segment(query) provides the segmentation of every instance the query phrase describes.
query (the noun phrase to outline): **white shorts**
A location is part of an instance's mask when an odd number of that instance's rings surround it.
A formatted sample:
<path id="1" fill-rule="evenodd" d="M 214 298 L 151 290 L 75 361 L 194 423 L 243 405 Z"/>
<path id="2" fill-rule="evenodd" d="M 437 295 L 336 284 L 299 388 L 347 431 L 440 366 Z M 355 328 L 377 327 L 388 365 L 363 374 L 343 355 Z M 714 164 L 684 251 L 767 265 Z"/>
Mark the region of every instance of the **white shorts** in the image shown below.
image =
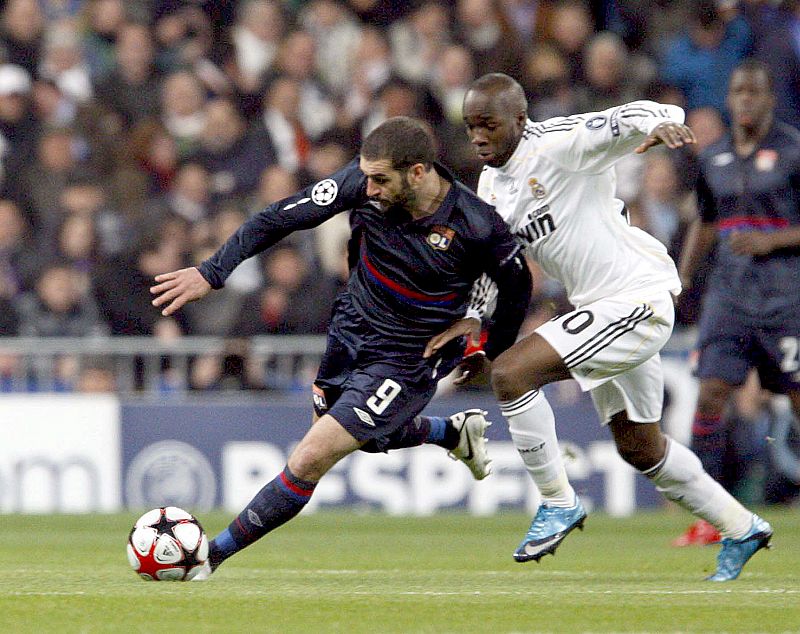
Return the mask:
<path id="1" fill-rule="evenodd" d="M 594 404 L 602 423 L 606 425 L 614 414 L 626 409 L 629 420 L 637 422 L 655 422 L 661 420 L 663 401 L 663 377 L 659 352 L 671 335 L 674 322 L 674 310 L 671 295 L 664 290 L 650 296 L 642 295 L 606 298 L 555 318 L 535 329 L 558 353 L 583 391 L 590 391 Z"/>

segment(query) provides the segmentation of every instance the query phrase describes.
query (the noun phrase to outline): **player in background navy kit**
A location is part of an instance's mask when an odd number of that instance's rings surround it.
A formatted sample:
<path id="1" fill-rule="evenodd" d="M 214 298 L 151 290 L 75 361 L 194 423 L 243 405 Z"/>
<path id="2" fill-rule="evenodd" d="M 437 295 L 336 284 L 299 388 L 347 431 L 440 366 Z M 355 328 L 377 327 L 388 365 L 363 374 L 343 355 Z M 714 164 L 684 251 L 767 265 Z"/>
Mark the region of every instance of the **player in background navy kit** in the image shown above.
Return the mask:
<path id="1" fill-rule="evenodd" d="M 211 542 L 209 564 L 198 578 L 205 578 L 225 559 L 294 517 L 307 503 L 321 477 L 342 458 L 356 450 L 382 451 L 430 442 L 441 445 L 469 466 L 477 479 L 489 474 L 483 433 L 488 424 L 480 410 L 467 410 L 447 419 L 418 416 L 434 394 L 438 379 L 447 375 L 463 359 L 464 339 L 445 347 L 434 357 L 422 358 L 428 340 L 464 315 L 473 284 L 485 272 L 499 287 L 498 305 L 502 307 L 486 342 L 486 354 L 492 359 L 514 343 L 530 299 L 531 278 L 518 244 L 497 212 L 456 180 L 435 159 L 434 141 L 422 122 L 399 116 L 381 124 L 363 143 L 359 157 L 332 176 L 295 195 L 273 204 L 246 222 L 213 256 L 198 266 L 156 276 L 153 304 L 169 315 L 189 301 L 200 299 L 214 288 L 220 288 L 237 265 L 296 230 L 314 227 L 337 213 L 351 211 L 351 261 L 354 265 L 346 290 L 335 301 L 327 345 L 314 386 L 315 422 L 290 456 L 283 472 L 265 486 L 229 526 Z"/>
<path id="2" fill-rule="evenodd" d="M 692 447 L 712 476 L 721 480 L 725 430 L 721 419 L 734 390 L 744 383 L 749 370 L 756 368 L 763 388 L 788 396 L 796 416 L 800 416 L 800 131 L 773 119 L 775 101 L 769 69 L 760 62 L 750 60 L 739 65 L 731 75 L 727 100 L 731 118 L 731 133 L 701 154 L 697 189 L 699 217 L 691 227 L 680 260 L 679 271 L 684 288 L 690 287 L 699 264 L 706 258 L 714 244 L 718 244 L 716 260 L 704 298 L 697 345 L 699 356 L 697 375 L 700 380 L 699 396 L 692 429 Z M 714 541 L 713 527 L 694 524 L 678 543 Z"/>

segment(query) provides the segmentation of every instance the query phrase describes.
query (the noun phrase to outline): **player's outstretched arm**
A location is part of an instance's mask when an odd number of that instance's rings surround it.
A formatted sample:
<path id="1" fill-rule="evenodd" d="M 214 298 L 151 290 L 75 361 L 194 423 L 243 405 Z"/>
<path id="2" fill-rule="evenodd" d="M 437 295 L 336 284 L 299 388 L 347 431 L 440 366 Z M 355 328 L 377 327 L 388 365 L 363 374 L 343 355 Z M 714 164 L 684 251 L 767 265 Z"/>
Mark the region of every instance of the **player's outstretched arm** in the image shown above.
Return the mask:
<path id="1" fill-rule="evenodd" d="M 731 248 L 736 254 L 757 256 L 769 254 L 776 250 L 784 248 L 793 248 L 800 245 L 800 228 L 794 227 L 773 232 L 757 231 L 735 231 L 730 234 L 729 241 Z"/>
<path id="2" fill-rule="evenodd" d="M 154 278 L 158 284 L 150 288 L 150 293 L 157 296 L 152 301 L 153 306 L 159 307 L 164 306 L 161 312 L 165 317 L 171 315 L 189 302 L 203 298 L 210 292 L 212 288 L 208 281 L 204 278 L 196 267 L 190 267 L 171 272 L 158 275 Z"/>
<path id="3" fill-rule="evenodd" d="M 652 147 L 662 144 L 666 145 L 669 149 L 676 149 L 685 145 L 696 143 L 696 138 L 692 130 L 684 124 L 676 122 L 664 122 L 655 127 L 653 130 L 635 150 L 635 153 L 642 154 Z"/>

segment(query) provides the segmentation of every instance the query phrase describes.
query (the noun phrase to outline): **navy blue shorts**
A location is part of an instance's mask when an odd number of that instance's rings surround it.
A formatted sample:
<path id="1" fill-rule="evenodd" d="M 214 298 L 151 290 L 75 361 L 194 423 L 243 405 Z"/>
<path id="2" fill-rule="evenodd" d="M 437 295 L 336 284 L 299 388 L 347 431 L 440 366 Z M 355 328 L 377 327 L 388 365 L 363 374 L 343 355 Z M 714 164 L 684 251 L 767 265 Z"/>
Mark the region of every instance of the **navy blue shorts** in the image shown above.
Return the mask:
<path id="1" fill-rule="evenodd" d="M 314 408 L 317 415 L 330 414 L 359 442 L 369 442 L 371 449 L 381 451 L 394 431 L 422 412 L 434 395 L 438 381 L 455 367 L 462 356 L 464 342 L 454 342 L 446 347 L 445 354 L 433 359 L 422 359 L 423 348 L 416 346 L 404 349 L 370 329 L 350 305 L 346 302 L 337 304 L 336 314 L 328 333 L 327 346 L 313 388 Z"/>
<path id="2" fill-rule="evenodd" d="M 762 387 L 774 393 L 782 394 L 800 389 L 800 313 L 794 311 L 772 316 L 750 315 L 715 297 L 707 297 L 699 326 L 698 348 L 699 356 L 696 376 L 701 379 L 715 378 L 737 386 L 743 384 L 750 369 L 756 368 Z"/>

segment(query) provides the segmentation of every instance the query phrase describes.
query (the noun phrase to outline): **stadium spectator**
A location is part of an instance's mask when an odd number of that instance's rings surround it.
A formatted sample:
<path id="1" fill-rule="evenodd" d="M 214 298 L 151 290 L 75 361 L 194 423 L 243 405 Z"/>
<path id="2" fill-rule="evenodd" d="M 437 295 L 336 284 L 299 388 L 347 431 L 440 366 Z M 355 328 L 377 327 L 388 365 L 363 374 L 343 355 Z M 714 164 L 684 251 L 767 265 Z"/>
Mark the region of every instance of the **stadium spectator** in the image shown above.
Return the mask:
<path id="1" fill-rule="evenodd" d="M 66 186 L 79 168 L 80 162 L 75 150 L 79 147 L 73 130 L 68 128 L 57 128 L 44 131 L 39 139 L 35 160 L 30 162 L 18 176 L 25 189 L 27 201 L 31 208 L 33 224 L 37 232 L 38 241 L 44 245 L 53 244 L 56 230 L 61 221 L 62 215 L 61 196 Z"/>
<path id="2" fill-rule="evenodd" d="M 78 215 L 90 218 L 95 229 L 96 242 L 95 249 L 99 259 L 115 256 L 125 249 L 130 238 L 131 219 L 126 217 L 111 204 L 105 185 L 95 176 L 85 170 L 73 175 L 66 184 L 60 196 L 60 205 L 62 212 L 68 215 Z"/>
<path id="3" fill-rule="evenodd" d="M 337 280 L 312 267 L 301 248 L 289 241 L 285 241 L 265 254 L 263 263 L 263 287 L 242 299 L 239 317 L 230 334 L 241 336 L 276 334 L 320 334 L 326 331 L 330 315 L 330 307 L 340 288 Z"/>
<path id="4" fill-rule="evenodd" d="M 422 82 L 432 80 L 433 65 L 440 56 L 450 37 L 451 16 L 446 6 L 438 0 L 431 0 L 421 3 L 405 18 L 397 21 L 388 29 L 395 71 L 408 82 Z"/>
<path id="5" fill-rule="evenodd" d="M 285 34 L 285 22 L 281 3 L 274 0 L 246 0 L 238 4 L 236 21 L 232 28 L 233 58 L 235 71 L 233 77 L 238 89 L 246 95 L 258 92 L 262 78 L 273 68 L 280 44 Z"/>
<path id="6" fill-rule="evenodd" d="M 113 362 L 106 358 L 90 357 L 81 360 L 81 366 L 75 384 L 75 391 L 79 393 L 95 394 L 108 393 L 114 393 L 118 387 Z"/>
<path id="7" fill-rule="evenodd" d="M 21 66 L 3 63 L 0 67 L 0 134 L 2 138 L 0 146 L 3 163 L 5 186 L 13 189 L 15 182 L 15 175 L 30 162 L 34 155 L 40 127 L 34 117 L 30 99 L 30 95 L 32 84 L 30 74 Z"/>
<path id="8" fill-rule="evenodd" d="M 171 185 L 165 194 L 161 197 L 152 201 L 150 212 L 158 220 L 164 219 L 171 216 L 181 219 L 194 227 L 208 220 L 213 214 L 214 209 L 211 196 L 211 179 L 208 170 L 202 165 L 198 163 L 186 162 L 179 168 Z"/>
<path id="9" fill-rule="evenodd" d="M 690 229 L 680 260 L 680 271 L 684 287 L 693 286 L 696 270 L 716 243 L 716 260 L 704 301 L 697 344 L 699 355 L 697 370 L 700 386 L 692 430 L 692 443 L 708 472 L 720 481 L 725 433 L 722 417 L 735 389 L 745 382 L 749 369 L 756 368 L 764 389 L 789 396 L 796 419 L 800 416 L 800 385 L 798 381 L 800 337 L 795 288 L 800 277 L 800 206 L 800 132 L 774 118 L 775 95 L 769 68 L 761 62 L 747 61 L 736 67 L 729 82 L 728 97 L 732 132 L 701 155 L 697 191 L 700 215 Z M 704 539 L 711 539 L 706 531 L 701 531 Z"/>
<path id="10" fill-rule="evenodd" d="M 300 11 L 299 22 L 303 29 L 312 35 L 316 42 L 316 63 L 320 76 L 326 87 L 333 95 L 342 95 L 348 89 L 352 74 L 353 59 L 360 40 L 362 27 L 342 3 L 335 0 L 312 0 Z"/>
<path id="11" fill-rule="evenodd" d="M 98 246 L 93 216 L 82 214 L 68 214 L 63 219 L 57 233 L 56 248 L 56 257 L 60 260 L 69 264 L 73 271 L 76 284 L 80 292 L 87 295 L 91 293 L 92 275 L 98 262 L 97 250 Z"/>
<path id="12" fill-rule="evenodd" d="M 725 113 L 725 100 L 728 80 L 733 69 L 752 51 L 752 35 L 750 27 L 742 16 L 738 15 L 727 21 L 720 15 L 716 0 L 699 0 L 693 5 L 686 30 L 670 42 L 660 63 L 660 73 L 663 80 L 679 88 L 685 96 L 687 110 L 709 106 Z"/>
<path id="13" fill-rule="evenodd" d="M 93 97 L 93 91 L 90 70 L 83 57 L 80 34 L 74 20 L 65 20 L 53 24 L 47 28 L 44 39 L 43 55 L 37 71 L 40 78 L 54 82 L 63 94 L 76 103 L 85 103 Z"/>
<path id="14" fill-rule="evenodd" d="M 555 46 L 545 43 L 528 52 L 522 69 L 521 82 L 529 99 L 530 116 L 535 120 L 545 120 L 557 116 L 566 116 L 578 110 L 578 94 L 569 78 L 570 72 L 569 64 L 563 54 Z"/>
<path id="15" fill-rule="evenodd" d="M 796 34 L 800 33 L 800 0 L 790 0 L 783 3 L 782 11 L 755 41 L 755 55 L 769 67 L 774 78 L 776 101 L 776 116 L 788 124 L 800 129 L 800 37 Z"/>
<path id="16" fill-rule="evenodd" d="M 489 72 L 516 72 L 521 67 L 523 58 L 522 47 L 513 28 L 509 24 L 504 13 L 500 9 L 497 3 L 490 0 L 457 0 L 455 10 L 456 21 L 454 25 L 457 35 L 456 39 L 471 51 L 475 64 L 475 74 L 480 75 Z"/>
<path id="17" fill-rule="evenodd" d="M 106 334 L 108 330 L 90 293 L 81 292 L 81 285 L 72 266 L 66 263 L 59 262 L 45 266 L 35 284 L 35 290 L 24 294 L 16 300 L 16 309 L 20 319 L 19 333 L 24 336 L 49 337 L 84 337 Z"/>
<path id="18" fill-rule="evenodd" d="M 377 98 L 372 107 L 360 124 L 360 133 L 363 138 L 372 130 L 388 118 L 399 116 L 408 116 L 424 118 L 430 125 L 436 127 L 441 123 L 443 115 L 441 106 L 430 91 L 423 84 L 412 84 L 399 77 L 391 77 L 378 91 Z"/>
<path id="19" fill-rule="evenodd" d="M 659 152 L 651 152 L 646 155 L 644 163 L 644 171 L 641 194 L 630 208 L 631 223 L 642 228 L 655 237 L 671 251 L 682 228 L 689 224 L 695 216 L 696 210 L 692 202 L 690 193 L 681 189 L 675 162 L 667 154 Z"/>
<path id="20" fill-rule="evenodd" d="M 91 74 L 94 82 L 103 80 L 113 72 L 116 62 L 114 47 L 120 32 L 127 22 L 127 17 L 123 0 L 86 0 L 83 12 L 87 31 L 83 39 L 86 60 L 91 70 Z"/>
<path id="21" fill-rule="evenodd" d="M 177 146 L 177 155 L 181 160 L 189 156 L 199 147 L 199 140 L 206 123 L 204 106 L 206 101 L 205 88 L 193 73 L 181 69 L 166 76 L 161 85 L 161 121 L 166 129 L 176 142 Z"/>
<path id="22" fill-rule="evenodd" d="M 36 247 L 31 234 L 31 226 L 26 220 L 18 205 L 14 201 L 6 199 L 0 199 L 0 297 L 10 299 L 16 296 L 21 292 L 32 288 L 40 265 Z"/>
<path id="23" fill-rule="evenodd" d="M 353 66 L 350 78 L 350 84 L 343 97 L 343 104 L 338 117 L 338 125 L 346 127 L 354 127 L 356 122 L 365 116 L 380 87 L 388 81 L 392 74 L 393 66 L 390 46 L 384 33 L 375 27 L 365 27 L 361 32 L 359 44 L 355 52 Z M 357 138 L 354 144 L 358 144 Z"/>
<path id="24" fill-rule="evenodd" d="M 184 316 L 180 313 L 167 320 L 152 310 L 148 297 L 151 277 L 165 267 L 180 266 L 183 262 L 183 255 L 178 244 L 164 231 L 164 226 L 157 225 L 148 231 L 130 253 L 124 253 L 104 263 L 97 268 L 94 278 L 94 292 L 103 317 L 112 335 L 157 335 L 160 327 L 162 332 L 173 332 L 171 325 L 160 325 L 165 321 L 179 324 L 179 330 L 183 330 Z"/>
<path id="25" fill-rule="evenodd" d="M 45 25 L 44 16 L 37 0 L 9 0 L 2 9 L 2 26 L 0 30 L 0 41 L 4 50 L 3 60 L 21 67 L 31 74 L 35 76 L 38 71 Z"/>
<path id="26" fill-rule="evenodd" d="M 227 98 L 217 97 L 210 100 L 205 107 L 205 125 L 200 136 L 200 146 L 192 159 L 203 165 L 211 175 L 211 188 L 213 196 L 218 200 L 225 198 L 236 200 L 244 199 L 256 186 L 261 173 L 265 167 L 276 162 L 270 135 L 261 127 L 248 125 L 238 110 L 234 102 Z"/>
<path id="27" fill-rule="evenodd" d="M 129 129 L 149 118 L 156 118 L 160 110 L 159 96 L 160 92 L 160 81 L 153 63 L 155 51 L 153 37 L 148 28 L 141 24 L 129 23 L 119 29 L 114 48 L 115 58 L 114 68 L 108 76 L 100 80 L 96 86 L 97 99 L 118 116 L 123 127 Z"/>
<path id="28" fill-rule="evenodd" d="M 579 106 L 582 111 L 598 111 L 635 100 L 644 94 L 644 86 L 652 78 L 647 69 L 637 69 L 636 60 L 627 49 L 622 38 L 612 32 L 601 32 L 590 39 L 587 45 L 584 62 L 585 81 L 580 91 Z"/>
<path id="29" fill-rule="evenodd" d="M 316 65 L 317 53 L 317 44 L 308 32 L 297 30 L 288 34 L 281 44 L 270 80 L 277 76 L 285 76 L 299 83 L 299 95 L 298 116 L 303 130 L 312 141 L 334 126 L 336 119 L 335 107 L 326 89 Z"/>
<path id="30" fill-rule="evenodd" d="M 199 7 L 181 3 L 168 3 L 155 12 L 153 30 L 156 48 L 155 64 L 161 73 L 170 73 L 185 68 L 199 73 L 205 68 L 213 72 L 211 59 L 213 43 L 213 28 L 207 15 Z"/>
<path id="31" fill-rule="evenodd" d="M 554 47 L 560 52 L 569 67 L 569 82 L 579 86 L 585 76 L 584 67 L 584 51 L 594 29 L 591 15 L 584 4 L 561 0 L 555 4 L 549 12 L 542 26 L 543 40 Z"/>
<path id="32" fill-rule="evenodd" d="M 237 338 L 239 336 L 235 329 L 235 325 L 240 316 L 242 301 L 247 292 L 255 292 L 260 286 L 260 272 L 255 284 L 246 287 L 226 284 L 220 293 L 216 293 L 209 297 L 210 302 L 206 309 L 197 304 L 188 304 L 183 310 L 186 316 L 187 332 L 193 335 L 227 337 Z M 193 261 L 201 261 L 213 255 L 217 247 L 209 244 L 196 248 L 191 255 Z M 230 218 L 227 223 L 238 227 L 245 218 L 242 214 Z M 210 387 L 211 381 L 201 381 L 206 387 Z M 203 386 L 192 381 L 193 387 L 198 388 Z M 210 371 L 210 366 L 206 365 L 206 371 Z M 260 262 L 256 261 L 256 267 Z M 220 361 L 216 355 L 212 355 Z M 218 367 L 217 372 L 222 369 Z"/>
<path id="33" fill-rule="evenodd" d="M 123 153 L 116 165 L 116 170 L 128 176 L 129 183 L 128 188 L 130 195 L 138 200 L 139 207 L 145 198 L 162 196 L 171 186 L 180 162 L 178 142 L 162 123 L 154 119 L 148 119 L 134 127 L 127 135 Z"/>
<path id="34" fill-rule="evenodd" d="M 272 141 L 275 148 L 278 163 L 289 172 L 296 173 L 304 167 L 309 155 L 311 141 L 300 116 L 301 86 L 300 81 L 287 77 L 278 77 L 269 84 L 264 101 L 265 105 L 261 121 Z"/>

